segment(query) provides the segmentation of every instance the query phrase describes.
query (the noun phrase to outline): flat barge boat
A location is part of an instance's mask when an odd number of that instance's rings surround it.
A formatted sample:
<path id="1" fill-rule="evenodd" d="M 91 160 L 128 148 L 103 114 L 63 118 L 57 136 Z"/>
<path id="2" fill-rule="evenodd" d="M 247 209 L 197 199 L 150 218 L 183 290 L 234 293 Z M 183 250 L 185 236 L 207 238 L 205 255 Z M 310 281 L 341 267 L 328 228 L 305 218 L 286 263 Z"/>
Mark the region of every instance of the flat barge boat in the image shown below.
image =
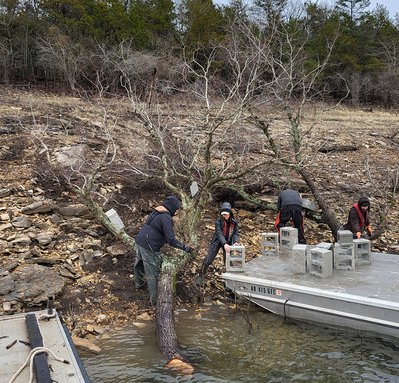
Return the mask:
<path id="1" fill-rule="evenodd" d="M 371 263 L 361 265 L 352 270 L 334 270 L 332 276 L 323 278 L 307 273 L 295 273 L 288 259 L 282 256 L 260 256 L 246 263 L 242 271 L 228 271 L 222 274 L 222 278 L 228 288 L 235 292 L 239 296 L 244 297 L 259 306 L 278 315 L 291 319 L 310 322 L 332 327 L 344 327 L 358 331 L 370 333 L 374 336 L 399 340 L 399 255 L 371 252 Z"/>

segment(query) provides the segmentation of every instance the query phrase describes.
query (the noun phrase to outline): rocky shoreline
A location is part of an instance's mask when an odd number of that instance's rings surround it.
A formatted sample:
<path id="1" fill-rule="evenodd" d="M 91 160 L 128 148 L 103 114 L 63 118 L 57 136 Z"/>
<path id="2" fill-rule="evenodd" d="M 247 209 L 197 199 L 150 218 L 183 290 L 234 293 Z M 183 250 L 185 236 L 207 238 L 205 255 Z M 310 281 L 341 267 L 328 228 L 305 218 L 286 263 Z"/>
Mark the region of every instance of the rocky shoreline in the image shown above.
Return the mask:
<path id="1" fill-rule="evenodd" d="M 60 205 L 46 198 L 41 188 L 26 189 L 22 186 L 0 190 L 0 250 L 2 255 L 0 266 L 0 315 L 17 313 L 45 307 L 49 297 L 53 297 L 56 306 L 73 335 L 83 337 L 89 334 L 95 335 L 104 332 L 100 328 L 115 322 L 127 322 L 146 311 L 146 299 L 137 300 L 134 294 L 146 294 L 134 291 L 133 284 L 129 285 L 129 265 L 132 261 L 132 256 L 126 247 L 116 242 L 104 247 L 107 237 L 107 232 L 103 227 L 93 222 L 92 218 L 86 206 L 79 204 L 70 204 Z M 120 293 L 124 289 L 126 299 L 121 300 Z M 109 272 L 117 275 L 107 276 Z"/>

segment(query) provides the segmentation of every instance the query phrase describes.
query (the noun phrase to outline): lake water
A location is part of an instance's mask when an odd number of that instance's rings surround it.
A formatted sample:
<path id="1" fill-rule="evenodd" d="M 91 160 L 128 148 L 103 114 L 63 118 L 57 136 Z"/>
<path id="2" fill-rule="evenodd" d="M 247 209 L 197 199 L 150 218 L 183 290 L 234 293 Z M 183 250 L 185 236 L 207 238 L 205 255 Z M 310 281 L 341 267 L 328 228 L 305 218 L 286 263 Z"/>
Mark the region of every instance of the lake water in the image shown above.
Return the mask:
<path id="1" fill-rule="evenodd" d="M 154 324 L 150 321 L 144 329 L 133 326 L 115 330 L 103 338 L 95 341 L 103 349 L 100 355 L 83 355 L 82 358 L 93 383 L 129 383 L 134 382 L 147 383 L 160 382 L 167 383 L 194 382 L 219 383 L 224 382 L 235 383 L 314 382 L 333 383 L 356 382 L 368 383 L 377 382 L 399 382 L 399 349 L 396 344 L 348 331 L 324 328 L 319 326 L 301 323 L 285 323 L 283 319 L 265 311 L 252 308 L 248 318 L 253 327 L 250 331 L 248 321 L 240 311 L 229 307 L 214 305 L 176 311 L 176 328 L 179 341 L 184 348 L 186 355 L 194 365 L 195 371 L 192 376 L 180 376 L 174 372 L 164 368 L 165 361 L 160 354 L 157 343 Z"/>

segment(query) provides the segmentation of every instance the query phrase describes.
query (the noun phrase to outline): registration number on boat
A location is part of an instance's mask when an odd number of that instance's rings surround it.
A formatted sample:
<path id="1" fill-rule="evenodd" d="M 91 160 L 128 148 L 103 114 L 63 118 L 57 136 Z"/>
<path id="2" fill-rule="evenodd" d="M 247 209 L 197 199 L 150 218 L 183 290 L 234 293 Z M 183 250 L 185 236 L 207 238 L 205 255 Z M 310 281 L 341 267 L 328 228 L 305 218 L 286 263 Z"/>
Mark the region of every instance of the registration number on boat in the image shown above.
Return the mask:
<path id="1" fill-rule="evenodd" d="M 251 291 L 255 291 L 261 293 L 271 295 L 281 296 L 282 295 L 282 291 L 281 290 L 269 287 L 261 286 L 253 286 L 255 285 L 251 286 Z"/>

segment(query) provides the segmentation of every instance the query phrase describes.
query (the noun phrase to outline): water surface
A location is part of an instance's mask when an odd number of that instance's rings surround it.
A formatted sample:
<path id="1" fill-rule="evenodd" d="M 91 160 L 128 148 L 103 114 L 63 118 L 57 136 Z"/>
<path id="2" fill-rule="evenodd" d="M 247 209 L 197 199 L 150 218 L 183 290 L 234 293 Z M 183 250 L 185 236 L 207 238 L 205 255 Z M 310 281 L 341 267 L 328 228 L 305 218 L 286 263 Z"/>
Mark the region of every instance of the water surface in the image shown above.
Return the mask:
<path id="1" fill-rule="evenodd" d="M 399 382 L 399 349 L 392 343 L 352 332 L 326 328 L 319 326 L 301 323 L 285 323 L 282 318 L 262 310 L 251 310 L 249 321 L 252 325 L 251 331 L 247 319 L 238 311 L 228 307 L 212 305 L 214 306 L 185 310 L 178 310 L 176 317 L 176 326 L 179 340 L 184 348 L 186 355 L 194 364 L 195 370 L 193 376 L 179 376 L 174 372 L 163 368 L 165 361 L 160 354 L 157 344 L 154 323 L 149 323 L 143 330 L 133 326 L 117 330 L 96 342 L 102 349 L 101 355 L 87 355 L 82 358 L 93 383 L 125 383 L 136 382 L 145 383 L 162 382 L 166 383 L 195 382 L 219 383 L 224 382 L 234 383 L 315 382 L 337 383 L 352 382 L 366 383 L 379 382 Z"/>

